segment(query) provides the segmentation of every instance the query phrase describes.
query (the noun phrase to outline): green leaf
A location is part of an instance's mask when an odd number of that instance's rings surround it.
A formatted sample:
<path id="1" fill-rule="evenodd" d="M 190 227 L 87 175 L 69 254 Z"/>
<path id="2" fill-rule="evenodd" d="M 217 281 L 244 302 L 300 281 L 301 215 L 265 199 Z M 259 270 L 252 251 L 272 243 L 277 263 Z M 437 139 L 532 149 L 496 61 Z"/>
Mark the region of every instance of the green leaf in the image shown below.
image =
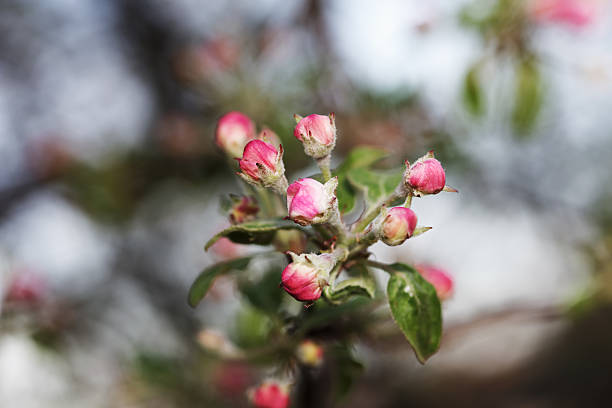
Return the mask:
<path id="1" fill-rule="evenodd" d="M 484 112 L 484 98 L 482 89 L 479 81 L 478 74 L 479 64 L 475 64 L 468 72 L 465 77 L 463 87 L 463 101 L 466 108 L 473 116 L 481 116 Z"/>
<path id="2" fill-rule="evenodd" d="M 203 270 L 193 283 L 189 291 L 188 298 L 188 302 L 191 307 L 196 307 L 201 300 L 203 299 L 210 288 L 215 278 L 219 276 L 235 270 L 244 270 L 248 265 L 252 258 L 252 256 L 235 259 L 215 264 Z"/>
<path id="3" fill-rule="evenodd" d="M 282 269 L 278 268 L 273 268 L 268 271 L 258 280 L 254 281 L 246 277 L 238 281 L 238 288 L 240 291 L 254 307 L 264 312 L 273 314 L 277 313 L 283 298 L 283 291 L 279 289 L 279 284 L 281 280 Z"/>
<path id="4" fill-rule="evenodd" d="M 519 135 L 526 135 L 531 131 L 542 106 L 543 96 L 541 77 L 536 62 L 531 59 L 520 61 L 520 64 L 517 69 L 517 76 L 515 102 L 512 118 L 512 122 L 515 130 Z"/>
<path id="5" fill-rule="evenodd" d="M 333 289 L 329 291 L 330 301 L 337 301 L 342 300 L 354 295 L 363 296 L 374 298 L 376 290 L 376 282 L 372 275 L 369 272 L 366 266 L 362 265 L 356 265 L 347 271 L 351 276 L 351 277 L 337 284 Z"/>
<path id="6" fill-rule="evenodd" d="M 440 344 L 442 327 L 441 306 L 434 287 L 425 280 L 414 268 L 402 263 L 397 263 L 387 266 L 391 274 L 387 289 L 390 307 L 394 319 L 412 346 L 419 361 L 423 363 L 438 350 Z"/>
<path id="7" fill-rule="evenodd" d="M 371 206 L 378 205 L 393 192 L 401 181 L 403 174 L 403 170 L 379 171 L 374 171 L 363 168 L 359 168 L 350 171 L 348 174 L 348 179 L 354 187 L 362 191 L 367 202 Z"/>
<path id="8" fill-rule="evenodd" d="M 349 153 L 344 161 L 336 170 L 334 174 L 338 176 L 347 172 L 352 169 L 359 168 L 368 167 L 390 154 L 387 151 L 379 148 L 363 146 L 361 146 L 354 149 Z"/>
<path id="9" fill-rule="evenodd" d="M 243 244 L 248 244 L 267 245 L 271 243 L 277 230 L 284 229 L 303 229 L 292 221 L 279 218 L 277 219 L 260 220 L 234 225 L 229 227 L 217 234 L 208 241 L 205 246 L 205 250 L 207 250 L 222 237 L 227 237 L 233 242 Z"/>

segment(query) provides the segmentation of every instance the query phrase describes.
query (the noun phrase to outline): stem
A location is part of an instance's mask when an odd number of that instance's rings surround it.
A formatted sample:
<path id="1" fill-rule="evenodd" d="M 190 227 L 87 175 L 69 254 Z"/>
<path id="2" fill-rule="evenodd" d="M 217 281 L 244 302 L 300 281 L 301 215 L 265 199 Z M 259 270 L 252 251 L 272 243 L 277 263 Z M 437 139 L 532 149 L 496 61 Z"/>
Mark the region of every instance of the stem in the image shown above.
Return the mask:
<path id="1" fill-rule="evenodd" d="M 368 265 L 384 271 L 390 274 L 394 273 L 393 269 L 391 269 L 389 265 L 375 261 L 367 259 L 363 262 Z"/>
<path id="2" fill-rule="evenodd" d="M 324 183 L 330 180 L 331 178 L 331 172 L 330 168 L 331 160 L 331 154 L 328 154 L 322 158 L 316 159 L 318 165 L 321 171 L 323 177 L 323 181 Z"/>
<path id="3" fill-rule="evenodd" d="M 328 222 L 334 229 L 336 233 L 338 238 L 338 242 L 342 243 L 346 242 L 348 236 L 348 232 L 346 226 L 342 221 L 336 201 L 332 214 Z"/>
<path id="4" fill-rule="evenodd" d="M 268 216 L 273 216 L 275 213 L 275 207 L 270 198 L 268 191 L 262 187 L 255 187 L 254 189 L 256 192 L 265 214 Z"/>
<path id="5" fill-rule="evenodd" d="M 389 206 L 395 201 L 401 198 L 405 197 L 405 191 L 403 187 L 403 182 L 396 189 L 384 202 L 379 205 L 375 206 L 366 213 L 356 222 L 352 228 L 353 232 L 361 232 L 377 217 L 381 210 L 383 206 Z"/>

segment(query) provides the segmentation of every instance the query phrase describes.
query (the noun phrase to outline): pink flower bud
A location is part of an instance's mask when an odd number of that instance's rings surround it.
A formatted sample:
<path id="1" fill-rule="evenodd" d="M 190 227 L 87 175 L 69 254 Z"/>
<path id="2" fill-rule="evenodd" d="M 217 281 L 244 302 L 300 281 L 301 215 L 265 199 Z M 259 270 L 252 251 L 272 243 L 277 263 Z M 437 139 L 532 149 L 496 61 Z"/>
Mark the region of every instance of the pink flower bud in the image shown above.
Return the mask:
<path id="1" fill-rule="evenodd" d="M 255 138 L 256 133 L 254 124 L 249 117 L 237 111 L 233 111 L 221 117 L 218 123 L 216 131 L 216 144 L 231 157 L 239 157 L 247 143 Z"/>
<path id="2" fill-rule="evenodd" d="M 279 147 L 281 143 L 279 136 L 273 131 L 270 129 L 266 127 L 266 128 L 262 129 L 258 136 L 257 135 L 257 139 L 265 141 L 265 142 L 273 144 L 275 147 Z"/>
<path id="3" fill-rule="evenodd" d="M 287 408 L 289 405 L 289 393 L 286 386 L 273 381 L 266 381 L 257 387 L 253 392 L 251 398 L 255 407 L 260 408 Z"/>
<path id="4" fill-rule="evenodd" d="M 451 296 L 453 292 L 453 288 L 454 284 L 452 278 L 443 270 L 435 267 L 424 265 L 420 265 L 416 267 L 418 271 L 423 277 L 423 278 L 433 285 L 436 290 L 438 296 L 440 300 L 446 300 Z"/>
<path id="5" fill-rule="evenodd" d="M 237 244 L 233 242 L 228 238 L 222 237 L 211 248 L 216 257 L 222 260 L 228 260 L 236 258 L 242 256 L 246 253 L 247 247 L 246 245 Z"/>
<path id="6" fill-rule="evenodd" d="M 335 192 L 337 185 L 337 178 L 330 179 L 327 183 L 323 184 L 311 178 L 303 178 L 291 184 L 287 190 L 287 202 L 289 217 L 297 223 L 301 225 L 307 225 L 313 223 L 320 223 L 328 220 L 333 210 L 333 206 L 336 201 Z"/>
<path id="7" fill-rule="evenodd" d="M 35 305 L 42 301 L 47 291 L 47 286 L 43 278 L 36 274 L 28 271 L 24 271 L 16 275 L 9 285 L 6 294 L 6 301 L 30 305 Z"/>
<path id="8" fill-rule="evenodd" d="M 322 290 L 317 269 L 315 266 L 304 263 L 291 262 L 282 272 L 282 287 L 292 296 L 299 301 L 314 301 L 321 297 Z"/>
<path id="9" fill-rule="evenodd" d="M 410 168 L 408 174 L 408 183 L 413 189 L 422 194 L 437 194 L 445 188 L 445 172 L 440 162 L 433 157 L 433 152 L 429 152 L 429 153 L 415 162 Z"/>
<path id="10" fill-rule="evenodd" d="M 277 150 L 272 144 L 259 140 L 252 140 L 245 146 L 242 158 L 238 160 L 242 173 L 238 174 L 249 183 L 266 187 L 272 187 L 278 184 L 282 178 L 286 188 L 286 180 L 284 180 L 284 165 L 282 161 L 282 146 Z"/>
<path id="11" fill-rule="evenodd" d="M 303 364 L 307 366 L 316 367 L 320 366 L 323 361 L 323 348 L 312 340 L 304 340 L 298 347 L 296 353 L 298 360 Z"/>
<path id="12" fill-rule="evenodd" d="M 532 0 L 529 6 L 529 12 L 532 18 L 538 21 L 547 21 L 565 23 L 578 27 L 586 26 L 591 23 L 596 14 L 596 10 L 594 2 L 589 0 Z"/>
<path id="13" fill-rule="evenodd" d="M 394 207 L 389 210 L 384 219 L 382 225 L 382 241 L 386 244 L 392 246 L 400 245 L 407 239 L 411 237 L 417 225 L 417 216 L 411 209 L 403 207 Z"/>
<path id="14" fill-rule="evenodd" d="M 328 116 L 313 114 L 300 119 L 294 130 L 294 136 L 303 144 L 306 154 L 316 159 L 325 157 L 335 148 L 336 137 L 335 117 L 333 113 Z M 300 118 L 296 115 L 296 119 Z"/>
<path id="15" fill-rule="evenodd" d="M 253 197 L 245 196 L 240 198 L 240 200 L 234 203 L 231 209 L 229 214 L 230 220 L 232 224 L 238 224 L 253 220 L 259 211 L 257 203 Z"/>
<path id="16" fill-rule="evenodd" d="M 302 254 L 300 255 L 290 252 L 288 254 L 292 257 L 293 261 L 283 270 L 281 280 L 281 285 L 291 296 L 300 301 L 314 301 L 321 297 L 323 287 L 327 285 L 329 274 L 336 262 L 333 254 L 329 253 L 319 254 Z"/>

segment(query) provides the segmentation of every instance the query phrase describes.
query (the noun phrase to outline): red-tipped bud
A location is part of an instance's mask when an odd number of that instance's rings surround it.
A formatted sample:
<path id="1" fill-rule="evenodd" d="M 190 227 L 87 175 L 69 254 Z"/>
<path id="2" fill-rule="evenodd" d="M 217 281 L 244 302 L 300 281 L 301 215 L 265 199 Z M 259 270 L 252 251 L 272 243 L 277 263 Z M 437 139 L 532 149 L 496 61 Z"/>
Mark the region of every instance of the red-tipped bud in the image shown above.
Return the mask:
<path id="1" fill-rule="evenodd" d="M 431 152 L 416 161 L 410 168 L 408 172 L 408 184 L 417 192 L 421 194 L 436 194 L 444 189 L 446 180 L 445 176 L 445 172 L 440 162 L 434 158 Z"/>
<path id="2" fill-rule="evenodd" d="M 282 272 L 281 285 L 287 292 L 297 300 L 302 301 L 314 301 L 321 297 L 323 287 L 327 285 L 329 274 L 335 263 L 334 258 L 331 254 L 305 254 L 299 255 L 289 252 L 293 260 Z"/>
<path id="3" fill-rule="evenodd" d="M 392 246 L 400 245 L 407 239 L 411 237 L 417 225 L 417 216 L 411 209 L 403 207 L 394 207 L 389 210 L 382 223 L 382 241 L 386 244 Z"/>
<path id="4" fill-rule="evenodd" d="M 282 159 L 282 146 L 277 150 L 272 144 L 259 140 L 252 140 L 246 144 L 241 160 L 239 158 L 239 165 L 242 172 L 238 174 L 246 181 L 255 185 L 261 185 L 265 187 L 271 187 L 284 192 L 283 185 L 286 190 L 286 181 L 284 178 L 284 165 Z"/>
<path id="5" fill-rule="evenodd" d="M 317 367 L 321 365 L 323 361 L 323 348 L 312 340 L 304 340 L 298 347 L 296 351 L 296 355 L 299 361 L 306 366 Z"/>
<path id="6" fill-rule="evenodd" d="M 254 139 L 256 135 L 255 126 L 252 120 L 241 112 L 234 111 L 228 113 L 220 118 L 217 126 L 215 139 L 217 145 L 231 157 L 239 157 L 242 153 L 245 146 L 249 141 Z"/>
<path id="7" fill-rule="evenodd" d="M 295 128 L 294 135 L 303 144 L 305 152 L 308 156 L 318 159 L 329 155 L 335 146 L 336 140 L 336 136 L 335 117 L 333 113 L 328 116 L 313 114 L 300 119 Z"/>
<path id="8" fill-rule="evenodd" d="M 287 408 L 289 405 L 289 391 L 287 386 L 278 382 L 269 380 L 263 383 L 251 392 L 251 399 L 254 406 L 258 408 Z"/>
<path id="9" fill-rule="evenodd" d="M 279 137 L 275 132 L 268 128 L 263 128 L 257 137 L 257 139 L 262 140 L 265 142 L 273 144 L 276 147 L 280 146 L 281 142 Z"/>
<path id="10" fill-rule="evenodd" d="M 229 216 L 231 224 L 238 224 L 253 220 L 259 211 L 259 208 L 256 201 L 253 197 L 243 196 L 233 204 L 230 210 Z"/>
<path id="11" fill-rule="evenodd" d="M 446 300 L 452 295 L 453 291 L 454 284 L 452 279 L 444 270 L 431 266 L 423 265 L 419 265 L 417 268 L 418 272 L 422 275 L 424 279 L 428 281 L 436 290 L 438 296 L 440 300 Z"/>
<path id="12" fill-rule="evenodd" d="M 332 214 L 336 199 L 335 192 L 337 185 L 337 178 L 334 177 L 324 184 L 310 178 L 303 178 L 291 184 L 287 190 L 287 204 L 289 217 L 297 223 L 303 225 L 326 222 Z"/>

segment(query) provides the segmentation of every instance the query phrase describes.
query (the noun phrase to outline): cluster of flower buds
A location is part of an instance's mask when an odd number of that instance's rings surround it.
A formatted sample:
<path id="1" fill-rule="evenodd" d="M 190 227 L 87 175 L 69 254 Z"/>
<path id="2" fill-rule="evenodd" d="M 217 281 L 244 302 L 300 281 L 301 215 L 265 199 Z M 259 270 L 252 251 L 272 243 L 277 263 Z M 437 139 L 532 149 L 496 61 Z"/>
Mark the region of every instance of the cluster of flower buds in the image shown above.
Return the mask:
<path id="1" fill-rule="evenodd" d="M 249 397 L 254 406 L 258 408 L 287 408 L 290 402 L 289 395 L 289 388 L 287 384 L 272 380 L 267 380 L 254 389 L 249 391 Z"/>
<path id="2" fill-rule="evenodd" d="M 289 216 L 292 220 L 301 225 L 316 224 L 326 222 L 333 216 L 337 210 L 337 202 L 335 194 L 338 183 L 337 178 L 334 177 L 324 184 L 310 178 L 303 178 L 291 184 L 287 190 L 287 205 Z"/>
<path id="3" fill-rule="evenodd" d="M 442 269 L 427 265 L 418 265 L 416 268 L 419 273 L 434 287 L 440 300 L 445 300 L 452 296 L 454 285 L 452 278 Z"/>

